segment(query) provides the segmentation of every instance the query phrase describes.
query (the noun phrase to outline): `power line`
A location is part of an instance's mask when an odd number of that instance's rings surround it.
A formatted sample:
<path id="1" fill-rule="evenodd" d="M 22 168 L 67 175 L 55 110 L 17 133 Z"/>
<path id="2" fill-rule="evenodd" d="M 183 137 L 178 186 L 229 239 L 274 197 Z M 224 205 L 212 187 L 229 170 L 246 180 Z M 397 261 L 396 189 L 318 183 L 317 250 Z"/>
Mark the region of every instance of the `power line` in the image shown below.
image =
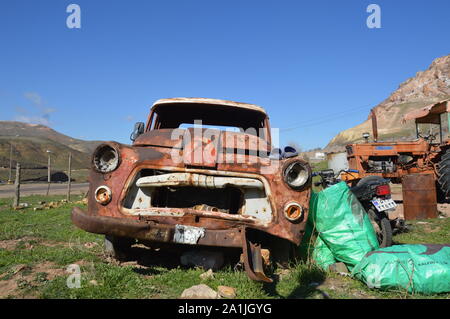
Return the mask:
<path id="1" fill-rule="evenodd" d="M 290 127 L 280 128 L 280 131 L 287 131 L 294 130 L 300 128 L 313 126 L 325 123 L 336 119 L 337 118 L 341 118 L 357 112 L 360 112 L 360 110 L 365 108 L 366 109 L 371 107 L 367 105 L 366 106 L 362 106 L 353 108 L 343 111 L 330 114 L 327 115 L 320 118 L 314 119 L 304 120 L 299 122 L 295 125 Z"/>

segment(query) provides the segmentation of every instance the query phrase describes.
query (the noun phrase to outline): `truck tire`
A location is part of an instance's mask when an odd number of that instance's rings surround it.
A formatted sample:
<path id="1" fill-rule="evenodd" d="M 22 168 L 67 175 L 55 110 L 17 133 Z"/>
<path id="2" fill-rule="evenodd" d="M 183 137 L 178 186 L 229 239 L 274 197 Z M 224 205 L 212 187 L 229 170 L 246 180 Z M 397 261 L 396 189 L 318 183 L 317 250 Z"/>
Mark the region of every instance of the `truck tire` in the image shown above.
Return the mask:
<path id="1" fill-rule="evenodd" d="M 450 150 L 449 148 L 441 158 L 441 161 L 439 162 L 438 173 L 439 177 L 438 178 L 438 183 L 440 187 L 440 190 L 446 198 L 450 197 Z"/>
<path id="2" fill-rule="evenodd" d="M 288 268 L 291 262 L 295 260 L 299 256 L 295 255 L 298 250 L 294 244 L 284 239 L 278 238 L 273 238 L 270 246 L 271 258 L 275 265 L 280 268 Z"/>
<path id="3" fill-rule="evenodd" d="M 136 241 L 133 239 L 124 237 L 120 237 L 105 235 L 104 246 L 106 255 L 120 261 L 125 261 L 130 257 L 131 245 Z"/>

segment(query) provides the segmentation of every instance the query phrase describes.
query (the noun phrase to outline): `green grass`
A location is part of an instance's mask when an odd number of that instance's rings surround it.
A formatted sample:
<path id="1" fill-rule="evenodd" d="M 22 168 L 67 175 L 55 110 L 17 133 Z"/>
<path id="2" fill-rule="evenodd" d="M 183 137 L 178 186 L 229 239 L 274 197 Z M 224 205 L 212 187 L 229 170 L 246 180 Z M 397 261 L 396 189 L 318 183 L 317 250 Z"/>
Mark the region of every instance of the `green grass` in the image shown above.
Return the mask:
<path id="1" fill-rule="evenodd" d="M 2 284 L 14 282 L 17 287 L 4 297 L 14 298 L 23 297 L 54 298 L 179 298 L 183 290 L 203 282 L 215 290 L 220 284 L 236 288 L 238 298 L 391 298 L 450 298 L 449 293 L 435 296 L 413 295 L 400 291 L 381 292 L 367 288 L 364 284 L 354 279 L 323 271 L 312 265 L 300 262 L 292 265 L 287 271 L 276 270 L 271 274 L 275 281 L 271 284 L 256 282 L 249 279 L 244 271 L 236 271 L 230 266 L 214 273 L 214 278 L 203 281 L 199 277 L 203 270 L 198 268 L 187 268 L 158 262 L 142 264 L 132 263 L 120 264 L 109 259 L 103 254 L 103 237 L 85 232 L 73 226 L 70 220 L 70 211 L 75 203 L 66 203 L 55 209 L 33 211 L 33 207 L 41 201 L 59 201 L 65 196 L 54 196 L 47 198 L 40 196 L 31 196 L 23 199 L 32 207 L 15 211 L 9 207 L 11 199 L 0 199 L 0 296 Z M 396 236 L 394 240 L 399 243 L 442 243 L 449 242 L 450 219 L 426 220 L 427 224 L 413 222 L 410 232 Z M 66 284 L 69 274 L 65 272 L 67 266 L 75 262 L 81 267 L 81 288 L 69 289 Z"/>
<path id="2" fill-rule="evenodd" d="M 422 243 L 433 244 L 446 244 L 450 243 L 450 218 L 439 218 L 435 219 L 431 219 L 412 221 L 408 222 L 409 232 L 404 233 L 397 235 L 394 239 L 396 244 Z"/>

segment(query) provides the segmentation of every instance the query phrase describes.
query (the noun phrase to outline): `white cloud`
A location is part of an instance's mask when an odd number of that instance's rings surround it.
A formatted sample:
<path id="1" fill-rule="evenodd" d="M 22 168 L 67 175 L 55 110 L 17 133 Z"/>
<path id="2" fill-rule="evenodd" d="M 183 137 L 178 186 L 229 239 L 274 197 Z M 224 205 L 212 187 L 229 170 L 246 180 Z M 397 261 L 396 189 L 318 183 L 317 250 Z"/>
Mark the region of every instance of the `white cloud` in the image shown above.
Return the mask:
<path id="1" fill-rule="evenodd" d="M 25 92 L 23 96 L 37 106 L 41 106 L 45 103 L 44 102 L 42 98 L 38 93 L 32 92 Z"/>
<path id="2" fill-rule="evenodd" d="M 14 120 L 29 123 L 40 124 L 48 126 L 50 125 L 50 115 L 56 111 L 56 109 L 48 106 L 46 101 L 41 97 L 41 95 L 35 92 L 26 92 L 22 95 L 32 104 L 33 107 L 29 107 L 17 106 L 15 108 L 17 115 Z"/>
<path id="3" fill-rule="evenodd" d="M 26 116 L 22 115 L 20 116 L 16 116 L 15 119 L 17 121 L 33 124 L 39 124 L 47 126 L 50 124 L 48 118 L 36 116 Z"/>

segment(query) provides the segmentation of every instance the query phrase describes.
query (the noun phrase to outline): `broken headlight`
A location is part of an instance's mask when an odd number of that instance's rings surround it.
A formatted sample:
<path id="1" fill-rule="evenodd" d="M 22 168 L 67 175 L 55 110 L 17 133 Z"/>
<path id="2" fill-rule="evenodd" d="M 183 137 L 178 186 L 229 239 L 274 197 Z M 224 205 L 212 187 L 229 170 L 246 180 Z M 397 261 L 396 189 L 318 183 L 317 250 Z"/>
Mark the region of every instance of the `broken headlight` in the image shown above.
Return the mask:
<path id="1" fill-rule="evenodd" d="M 98 147 L 94 152 L 93 157 L 93 164 L 96 170 L 102 173 L 106 173 L 114 171 L 119 165 L 120 158 L 118 150 L 111 146 L 107 144 L 103 144 Z"/>
<path id="2" fill-rule="evenodd" d="M 287 165 L 283 171 L 283 178 L 285 183 L 289 185 L 292 189 L 297 190 L 301 190 L 307 183 L 310 179 L 311 173 L 310 169 L 308 165 L 300 161 L 295 161 L 287 164 Z"/>

